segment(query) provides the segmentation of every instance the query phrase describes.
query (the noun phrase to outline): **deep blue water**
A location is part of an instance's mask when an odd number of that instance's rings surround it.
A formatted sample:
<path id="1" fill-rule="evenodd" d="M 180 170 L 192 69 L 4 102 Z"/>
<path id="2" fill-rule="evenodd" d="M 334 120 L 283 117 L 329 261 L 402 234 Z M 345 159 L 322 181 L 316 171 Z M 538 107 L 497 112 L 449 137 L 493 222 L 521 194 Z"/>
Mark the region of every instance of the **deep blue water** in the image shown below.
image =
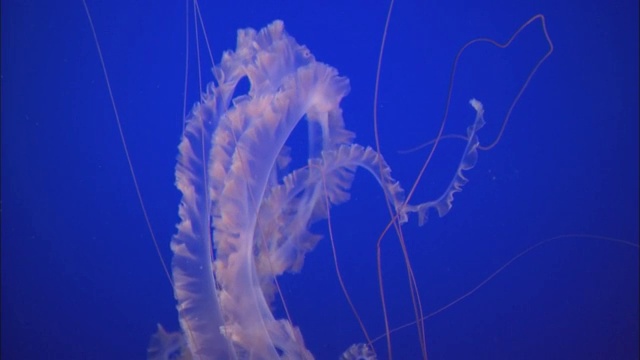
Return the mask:
<path id="1" fill-rule="evenodd" d="M 579 233 L 603 235 L 638 243 L 638 2 L 633 0 L 539 1 L 538 2 L 396 1 L 382 71 L 379 110 L 382 151 L 404 187 L 410 187 L 428 152 L 397 153 L 434 138 L 442 117 L 452 61 L 458 49 L 470 39 L 483 35 L 502 41 L 537 12 L 545 14 L 556 51 L 540 69 L 516 107 L 501 142 L 492 151 L 481 152 L 477 166 L 467 173 L 470 183 L 456 197 L 452 211 L 443 219 L 433 216 L 423 228 L 409 223 L 404 232 L 426 313 L 435 310 L 470 290 L 516 254 L 537 242 L 556 235 Z M 96 50 L 82 3 L 29 0 L 2 1 L 2 359 L 144 359 L 148 340 L 158 322 L 175 331 L 178 327 L 174 300 L 142 215 L 122 147 Z M 638 248 L 591 239 L 575 238 L 550 242 L 523 257 L 468 298 L 425 322 L 430 359 L 638 359 Z M 182 122 L 184 67 L 184 1 L 89 1 L 139 185 L 164 259 L 170 261 L 169 241 L 176 225 L 179 194 L 172 184 Z M 261 28 L 278 17 L 299 43 L 306 44 L 318 60 L 332 65 L 351 81 L 351 92 L 342 103 L 347 127 L 357 133 L 357 143 L 373 145 L 372 106 L 376 64 L 388 2 L 371 2 L 224 1 L 200 4 L 216 62 L 222 51 L 234 47 L 237 28 Z M 455 82 L 447 134 L 461 134 L 474 118 L 467 99 L 475 97 L 484 102 L 488 124 L 478 134 L 483 145 L 495 139 L 508 106 L 530 69 L 547 50 L 539 21 L 525 31 L 508 51 L 478 44 L 464 53 Z M 369 175 L 359 172 L 353 186 L 351 203 L 331 209 L 338 256 L 345 282 L 371 336 L 384 332 L 375 264 L 375 241 L 389 219 L 382 195 Z M 282 278 L 283 293 L 295 324 L 300 326 L 308 346 L 318 359 L 336 359 L 348 345 L 364 340 L 337 283 L 328 241 L 323 240 L 307 258 L 302 274 Z M 383 241 L 385 290 L 392 326 L 414 320 L 399 244 L 391 236 Z M 414 198 L 423 201 L 438 195 L 450 179 L 460 157 L 461 141 L 449 139 L 441 144 Z M 418 358 L 417 338 L 413 327 L 393 335 L 393 349 L 398 359 Z M 188 107 L 198 99 L 196 64 L 192 61 Z M 375 344 L 382 359 L 387 355 L 384 343 Z M 324 234 L 326 223 L 313 227 Z"/>

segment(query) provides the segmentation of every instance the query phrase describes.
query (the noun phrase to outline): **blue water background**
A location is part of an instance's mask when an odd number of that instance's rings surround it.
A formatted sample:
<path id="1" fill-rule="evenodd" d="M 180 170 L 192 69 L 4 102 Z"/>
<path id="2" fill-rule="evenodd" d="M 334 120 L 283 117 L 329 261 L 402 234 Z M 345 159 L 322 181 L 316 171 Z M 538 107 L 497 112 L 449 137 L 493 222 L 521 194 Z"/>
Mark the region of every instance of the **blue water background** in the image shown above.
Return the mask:
<path id="1" fill-rule="evenodd" d="M 514 111 L 500 144 L 492 150 L 480 153 L 478 165 L 467 173 L 470 183 L 456 197 L 452 211 L 442 220 L 434 215 L 425 226 L 405 225 L 406 242 L 426 313 L 435 310 L 467 292 L 518 253 L 544 238 L 571 233 L 599 234 L 638 243 L 638 1 L 568 0 L 457 2 L 396 1 L 382 71 L 379 107 L 381 148 L 397 179 L 409 188 L 428 152 L 398 153 L 435 137 L 442 117 L 453 58 L 463 43 L 481 35 L 504 41 L 536 12 L 545 14 L 556 51 L 540 69 Z M 174 298 L 143 218 L 124 153 L 88 22 L 81 1 L 6 0 L 2 1 L 2 359 L 144 359 L 148 339 L 160 322 L 173 331 L 178 328 Z M 638 359 L 638 248 L 583 238 L 553 241 L 520 259 L 470 297 L 425 322 L 430 359 Z M 163 258 L 170 262 L 169 240 L 175 231 L 180 196 L 174 185 L 174 166 L 182 124 L 184 68 L 184 1 L 89 1 L 135 172 Z M 342 103 L 347 127 L 357 133 L 357 143 L 373 145 L 372 105 L 376 64 L 388 3 L 384 1 L 219 1 L 200 4 L 216 62 L 223 51 L 234 47 L 237 28 L 262 27 L 275 19 L 283 19 L 288 32 L 311 50 L 318 60 L 332 65 L 351 80 L 351 92 Z M 462 134 L 475 115 L 466 102 L 473 96 L 485 103 L 487 125 L 478 135 L 484 145 L 495 139 L 509 105 L 529 70 L 547 50 L 539 21 L 524 32 L 508 51 L 485 45 L 474 46 L 461 58 L 445 134 Z M 389 219 L 382 194 L 369 174 L 357 172 L 350 203 L 332 209 L 335 240 L 343 278 L 371 336 L 384 333 L 375 265 L 375 241 Z M 345 348 L 364 339 L 337 283 L 329 242 L 324 240 L 308 255 L 302 274 L 282 277 L 281 284 L 293 322 L 301 327 L 306 343 L 318 359 L 336 359 Z M 386 299 L 392 327 L 414 320 L 402 255 L 395 237 L 388 236 L 382 244 Z M 439 195 L 452 176 L 464 145 L 459 139 L 442 142 L 414 197 L 423 201 Z M 393 336 L 393 349 L 399 359 L 419 358 L 415 327 Z M 191 58 L 188 108 L 198 99 L 196 63 Z M 291 139 L 298 165 L 304 161 L 306 146 L 301 136 Z M 210 64 L 203 55 L 203 79 L 210 81 Z M 384 343 L 376 343 L 381 358 L 386 358 Z M 325 222 L 313 228 L 326 234 Z"/>

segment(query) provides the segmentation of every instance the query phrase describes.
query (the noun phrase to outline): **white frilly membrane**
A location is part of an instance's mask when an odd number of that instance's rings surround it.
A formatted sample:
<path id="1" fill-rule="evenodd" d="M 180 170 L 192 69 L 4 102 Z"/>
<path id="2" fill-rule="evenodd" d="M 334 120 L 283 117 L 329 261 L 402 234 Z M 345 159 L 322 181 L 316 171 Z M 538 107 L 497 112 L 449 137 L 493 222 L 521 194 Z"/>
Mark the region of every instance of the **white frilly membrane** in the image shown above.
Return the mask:
<path id="1" fill-rule="evenodd" d="M 275 21 L 258 32 L 252 29 L 238 30 L 237 50 L 225 52 L 219 65 L 213 69 L 218 86 L 212 83 L 189 117 L 181 140 L 176 171 L 176 185 L 183 195 L 179 210 L 181 221 L 171 243 L 174 290 L 182 333 L 167 333 L 161 326 L 152 338 L 148 352 L 149 359 L 314 359 L 305 346 L 301 331 L 286 319 L 275 319 L 270 307 L 275 294 L 274 279 L 285 271 L 296 272 L 301 270 L 305 254 L 314 248 L 320 237 L 308 230 L 311 224 L 327 217 L 326 198 L 333 206 L 347 201 L 356 169 L 360 167 L 372 174 L 398 213 L 400 222 L 406 222 L 408 213 L 417 212 L 422 223 L 430 209 L 434 207 L 442 217 L 451 207 L 453 196 L 467 181 L 462 172 L 474 166 L 477 156 L 477 131 L 483 124 L 481 103 L 471 100 L 478 116 L 467 131 L 468 143 L 455 176 L 441 198 L 416 205 L 405 204 L 405 196 L 400 184 L 391 177 L 391 169 L 374 149 L 353 143 L 354 134 L 345 129 L 340 102 L 349 91 L 349 81 L 333 68 L 316 60 L 309 50 L 285 33 L 283 21 Z M 286 173 L 285 166 L 289 161 L 286 140 L 303 117 L 309 123 L 309 165 Z M 375 359 L 375 352 L 367 345 L 358 344 L 351 347 L 342 355 L 341 359 Z M 240 80 L 246 77 L 250 85 L 248 93 L 232 98 Z"/>

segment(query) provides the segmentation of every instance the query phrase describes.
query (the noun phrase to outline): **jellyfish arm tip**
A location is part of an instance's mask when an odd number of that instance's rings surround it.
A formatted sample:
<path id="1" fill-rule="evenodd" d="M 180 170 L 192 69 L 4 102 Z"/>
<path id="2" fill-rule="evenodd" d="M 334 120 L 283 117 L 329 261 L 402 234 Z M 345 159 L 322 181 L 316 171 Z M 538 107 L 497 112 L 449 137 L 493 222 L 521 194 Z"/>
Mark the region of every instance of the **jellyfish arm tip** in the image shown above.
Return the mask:
<path id="1" fill-rule="evenodd" d="M 484 112 L 483 105 L 480 101 L 474 98 L 469 99 L 469 103 L 478 113 L 482 113 Z"/>

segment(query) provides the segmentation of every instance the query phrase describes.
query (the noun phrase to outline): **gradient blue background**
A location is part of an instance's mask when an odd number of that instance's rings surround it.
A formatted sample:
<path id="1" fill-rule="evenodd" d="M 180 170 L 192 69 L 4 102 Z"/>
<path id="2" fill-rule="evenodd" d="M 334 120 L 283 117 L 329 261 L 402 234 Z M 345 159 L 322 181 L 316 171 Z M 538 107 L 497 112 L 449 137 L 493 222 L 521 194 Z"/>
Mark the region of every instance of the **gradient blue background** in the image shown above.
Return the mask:
<path id="1" fill-rule="evenodd" d="M 544 13 L 556 50 L 538 73 L 515 110 L 501 143 L 493 150 L 481 153 L 478 164 L 468 175 L 470 182 L 455 199 L 453 211 L 441 220 L 434 216 L 426 226 L 406 225 L 406 238 L 426 312 L 437 309 L 469 290 L 520 251 L 545 238 L 568 233 L 591 233 L 638 242 L 638 1 L 604 0 L 519 2 L 496 0 L 488 2 L 452 1 L 396 1 L 382 72 L 379 108 L 382 149 L 397 178 L 409 188 L 427 152 L 402 155 L 397 152 L 434 138 L 442 115 L 452 60 L 460 46 L 477 35 L 504 40 L 533 14 Z M 88 22 L 81 1 L 53 2 L 33 0 L 2 0 L 2 359 L 144 359 L 147 343 L 158 322 L 173 330 L 178 328 L 173 295 L 145 225 L 126 162 Z M 600 241 L 578 238 L 549 243 L 524 257 L 470 297 L 426 322 L 430 359 L 638 359 L 638 249 Z M 171 260 L 168 244 L 176 225 L 179 195 L 172 182 L 181 128 L 184 66 L 184 1 L 89 1 L 140 187 L 165 261 Z M 317 59 L 332 65 L 351 80 L 352 91 L 343 102 L 345 120 L 360 144 L 373 145 L 372 106 L 376 62 L 388 3 L 384 1 L 326 2 L 270 1 L 201 3 L 216 62 L 223 50 L 235 47 L 236 28 L 262 27 L 275 18 L 283 19 L 289 33 L 312 50 Z M 507 107 L 530 68 L 547 49 L 537 22 L 507 52 L 479 44 L 464 54 L 455 84 L 450 122 L 444 133 L 462 133 L 474 116 L 466 101 L 472 96 L 484 101 L 488 125 L 478 134 L 484 145 L 496 136 Z M 318 359 L 336 359 L 349 344 L 364 340 L 337 284 L 328 241 L 322 241 L 308 257 L 301 275 L 284 277 L 281 284 L 294 322 L 301 327 L 308 346 Z M 381 193 L 368 175 L 359 172 L 353 187 L 353 202 L 333 209 L 334 231 L 344 279 L 372 337 L 383 332 L 375 266 L 375 241 L 388 218 Z M 399 325 L 412 320 L 405 270 L 397 243 L 390 236 L 383 244 L 383 265 L 391 324 Z M 460 156 L 460 141 L 443 142 L 415 197 L 420 201 L 438 195 L 450 178 Z M 398 359 L 418 358 L 416 334 L 411 328 L 393 337 Z M 188 104 L 198 100 L 193 61 Z M 384 344 L 378 344 L 381 359 L 386 357 Z"/>

